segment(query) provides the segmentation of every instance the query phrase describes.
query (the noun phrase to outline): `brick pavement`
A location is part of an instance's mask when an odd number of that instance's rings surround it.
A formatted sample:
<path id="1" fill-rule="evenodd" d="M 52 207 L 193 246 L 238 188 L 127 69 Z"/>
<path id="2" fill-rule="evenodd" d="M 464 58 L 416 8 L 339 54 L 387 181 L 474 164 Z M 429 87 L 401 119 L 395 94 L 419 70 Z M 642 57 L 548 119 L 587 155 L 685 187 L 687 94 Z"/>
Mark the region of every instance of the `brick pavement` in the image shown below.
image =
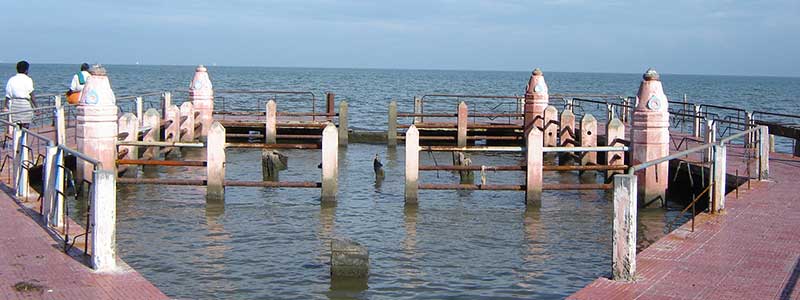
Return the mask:
<path id="1" fill-rule="evenodd" d="M 800 160 L 787 155 L 772 153 L 770 161 L 770 181 L 764 182 L 752 181 L 751 189 L 747 190 L 745 185 L 740 188 L 738 200 L 732 192 L 727 195 L 725 215 L 697 215 L 695 232 L 690 232 L 692 226 L 688 223 L 664 237 L 637 255 L 637 281 L 632 283 L 618 283 L 605 278 L 599 278 L 567 299 L 800 299 L 800 287 L 797 282 L 800 275 L 800 201 L 800 185 L 796 176 L 800 176 Z M 738 168 L 743 175 L 745 168 L 741 149 L 729 149 L 728 169 L 731 174 Z"/>
<path id="2" fill-rule="evenodd" d="M 81 254 L 66 255 L 62 250 L 62 241 L 55 239 L 39 222 L 30 216 L 37 214 L 11 198 L 6 191 L 0 191 L 0 247 L 0 299 L 168 299 L 165 295 L 138 273 L 118 259 L 118 263 L 122 266 L 118 272 L 107 274 L 95 273 L 84 261 Z M 31 283 L 42 288 L 25 291 L 21 283 Z M 83 230 L 72 227 L 70 231 L 78 232 Z M 16 289 L 15 284 L 23 290 Z"/>

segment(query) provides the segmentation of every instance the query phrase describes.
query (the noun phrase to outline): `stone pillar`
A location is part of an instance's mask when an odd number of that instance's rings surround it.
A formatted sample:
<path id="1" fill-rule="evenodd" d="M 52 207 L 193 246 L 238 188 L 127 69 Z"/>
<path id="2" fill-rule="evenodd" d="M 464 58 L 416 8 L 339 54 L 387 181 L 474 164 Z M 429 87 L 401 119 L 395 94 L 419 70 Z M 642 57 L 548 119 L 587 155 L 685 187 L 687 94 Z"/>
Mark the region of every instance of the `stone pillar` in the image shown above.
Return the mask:
<path id="1" fill-rule="evenodd" d="M 467 143 L 467 128 L 468 108 L 466 103 L 462 101 L 459 104 L 457 108 L 457 147 L 466 147 Z"/>
<path id="2" fill-rule="evenodd" d="M 160 139 L 161 124 L 161 120 L 159 112 L 152 108 L 146 111 L 143 118 L 142 125 L 150 128 L 144 135 L 142 139 L 145 142 L 158 142 Z M 146 149 L 142 156 L 145 159 L 158 159 L 160 155 L 159 147 L 146 147 Z"/>
<path id="3" fill-rule="evenodd" d="M 56 96 L 55 99 L 56 109 L 55 109 L 56 143 L 58 145 L 66 144 L 67 133 L 66 132 L 66 124 L 65 111 L 60 99 L 60 96 Z"/>
<path id="4" fill-rule="evenodd" d="M 614 118 L 607 124 L 606 135 L 606 146 L 624 146 L 621 141 L 625 139 L 625 129 L 624 124 L 620 119 Z M 624 165 L 625 151 L 611 151 L 606 153 L 606 165 L 611 166 Z M 606 179 L 610 180 L 614 174 L 622 173 L 623 172 L 618 170 L 614 171 L 610 170 L 606 172 Z"/>
<path id="5" fill-rule="evenodd" d="M 209 78 L 207 70 L 203 65 L 197 67 L 189 89 L 189 100 L 193 104 L 194 110 L 200 112 L 199 119 L 201 123 L 200 138 L 203 139 L 208 135 L 208 129 L 213 121 L 214 99 L 212 83 Z"/>
<path id="6" fill-rule="evenodd" d="M 207 201 L 217 201 L 224 200 L 224 184 L 226 169 L 225 165 L 226 159 L 226 154 L 225 150 L 226 144 L 226 128 L 219 123 L 215 121 L 209 128 L 207 139 Z"/>
<path id="7" fill-rule="evenodd" d="M 195 133 L 195 117 L 193 104 L 190 102 L 185 102 L 180 105 L 181 118 L 182 122 L 180 127 L 181 131 L 180 141 L 185 142 L 193 142 L 196 136 Z"/>
<path id="8" fill-rule="evenodd" d="M 390 102 L 388 112 L 388 120 L 387 141 L 387 146 L 393 148 L 397 146 L 397 104 L 394 100 Z"/>
<path id="9" fill-rule="evenodd" d="M 541 199 L 543 180 L 543 132 L 537 127 L 532 127 L 526 137 L 526 166 L 526 204 L 528 207 L 541 208 Z"/>
<path id="10" fill-rule="evenodd" d="M 547 106 L 544 112 L 544 147 L 553 147 L 557 146 L 558 134 L 558 117 L 559 119 L 557 108 L 554 106 Z"/>
<path id="11" fill-rule="evenodd" d="M 30 153 L 27 133 L 22 130 L 19 126 L 15 126 L 13 138 L 14 140 L 14 148 L 15 153 L 13 162 L 14 170 L 15 196 L 23 201 L 27 201 L 29 196 L 30 189 L 29 170 L 27 167 L 29 165 L 30 157 Z"/>
<path id="12" fill-rule="evenodd" d="M 109 82 L 105 68 L 99 65 L 95 65 L 88 71 L 93 75 L 88 78 L 81 95 L 77 108 L 77 122 L 76 131 L 78 151 L 101 162 L 103 170 L 115 172 L 116 168 L 117 150 L 116 143 L 118 132 L 116 99 Z M 79 186 L 83 179 L 93 179 L 93 169 L 92 165 L 79 159 L 77 163 L 76 182 Z"/>
<path id="13" fill-rule="evenodd" d="M 338 187 L 338 133 L 337 129 L 333 123 L 329 122 L 328 123 L 323 131 L 322 144 L 322 183 L 321 198 L 322 202 L 335 202 L 337 197 Z"/>
<path id="14" fill-rule="evenodd" d="M 697 104 L 693 104 L 693 110 L 694 114 L 693 123 L 693 134 L 695 138 L 700 138 L 701 136 L 701 120 L 702 122 L 701 113 L 701 106 Z"/>
<path id="15" fill-rule="evenodd" d="M 125 137 L 121 140 L 128 141 L 137 141 L 140 122 L 136 116 L 130 113 L 126 113 L 121 117 L 119 118 L 118 125 L 118 130 L 120 134 L 125 133 Z M 118 151 L 125 153 L 122 159 L 138 159 L 138 146 L 119 146 Z M 125 170 L 123 176 L 128 177 L 136 177 L 138 167 L 135 165 L 128 165 L 123 167 Z"/>
<path id="16" fill-rule="evenodd" d="M 759 169 L 758 175 L 759 180 L 767 180 L 769 177 L 769 159 L 770 147 L 771 141 L 767 126 L 761 126 L 757 132 L 758 134 L 758 147 Z"/>
<path id="17" fill-rule="evenodd" d="M 612 279 L 616 281 L 634 281 L 636 269 L 637 207 L 637 179 L 635 175 L 619 174 L 614 176 L 613 185 L 614 185 L 613 196 L 614 216 L 612 226 L 613 235 L 612 242 Z"/>
<path id="18" fill-rule="evenodd" d="M 419 114 L 423 113 L 423 105 L 422 98 L 420 97 L 416 97 L 415 95 L 414 100 L 414 112 L 415 114 Z M 424 120 L 422 116 L 416 116 L 415 115 L 413 124 L 418 124 L 423 122 Z"/>
<path id="19" fill-rule="evenodd" d="M 266 105 L 266 117 L 265 140 L 266 144 L 277 144 L 277 106 L 275 100 L 269 100 Z"/>
<path id="20" fill-rule="evenodd" d="M 597 147 L 597 119 L 590 114 L 585 114 L 581 120 L 581 131 L 580 135 L 581 147 Z M 597 165 L 597 152 L 584 152 L 581 159 L 581 165 Z"/>
<path id="21" fill-rule="evenodd" d="M 116 175 L 113 171 L 99 170 L 94 173 L 92 189 L 93 196 L 91 201 L 92 239 L 91 246 L 92 252 L 91 260 L 93 269 L 99 272 L 112 272 L 116 270 L 116 243 L 115 239 L 116 229 Z"/>
<path id="22" fill-rule="evenodd" d="M 549 101 L 548 88 L 542 72 L 538 67 L 532 73 L 526 88 L 524 114 L 524 128 L 526 136 L 532 126 L 536 126 L 542 129 L 544 116 L 544 111 L 547 106 Z"/>
<path id="23" fill-rule="evenodd" d="M 171 92 L 164 92 L 162 96 L 162 107 L 163 118 L 167 120 L 167 114 L 168 108 L 172 107 L 172 103 Z"/>
<path id="24" fill-rule="evenodd" d="M 638 104 L 633 114 L 632 143 L 632 166 L 669 155 L 669 121 L 668 100 L 663 90 L 659 75 L 654 69 L 648 69 L 644 75 L 637 96 Z M 639 193 L 639 202 L 654 207 L 662 207 L 665 202 L 665 197 L 668 181 L 668 172 L 669 162 L 664 162 L 637 172 Z"/>
<path id="25" fill-rule="evenodd" d="M 58 147 L 51 143 L 46 148 L 45 158 L 42 170 L 43 176 L 42 209 L 41 214 L 45 225 L 51 226 L 50 221 L 52 214 L 55 201 L 54 200 L 54 190 L 55 182 L 54 177 L 56 173 L 55 173 L 54 169 L 58 167 L 55 165 Z"/>
<path id="26" fill-rule="evenodd" d="M 404 192 L 406 204 L 414 204 L 418 203 L 418 189 L 419 167 L 419 132 L 416 127 L 417 126 L 411 125 L 406 132 L 405 141 L 405 192 Z"/>
<path id="27" fill-rule="evenodd" d="M 347 147 L 348 143 L 349 132 L 348 119 L 348 102 L 344 100 L 340 101 L 339 114 L 338 123 L 339 121 L 338 132 L 339 146 Z"/>
<path id="28" fill-rule="evenodd" d="M 167 107 L 165 111 L 165 118 L 167 122 L 167 126 L 164 133 L 164 142 L 178 142 L 180 137 L 180 110 L 176 105 L 172 105 Z M 176 147 L 169 147 L 164 149 L 165 157 L 170 155 L 175 149 L 181 149 Z"/>
<path id="29" fill-rule="evenodd" d="M 709 207 L 711 212 L 715 213 L 723 211 L 725 207 L 726 183 L 727 170 L 726 167 L 726 145 L 713 145 L 713 158 L 712 173 L 713 182 L 712 195 L 712 201 Z"/>
<path id="30" fill-rule="evenodd" d="M 136 109 L 136 113 L 135 115 L 140 125 L 142 124 L 144 109 L 143 97 L 136 97 L 135 99 Z"/>
<path id="31" fill-rule="evenodd" d="M 575 141 L 576 135 L 575 124 L 576 118 L 572 111 L 566 108 L 561 114 L 560 120 L 559 133 L 559 140 L 560 146 L 565 147 L 574 147 L 576 143 Z M 559 158 L 559 165 L 567 165 L 573 161 L 573 152 L 562 152 Z"/>

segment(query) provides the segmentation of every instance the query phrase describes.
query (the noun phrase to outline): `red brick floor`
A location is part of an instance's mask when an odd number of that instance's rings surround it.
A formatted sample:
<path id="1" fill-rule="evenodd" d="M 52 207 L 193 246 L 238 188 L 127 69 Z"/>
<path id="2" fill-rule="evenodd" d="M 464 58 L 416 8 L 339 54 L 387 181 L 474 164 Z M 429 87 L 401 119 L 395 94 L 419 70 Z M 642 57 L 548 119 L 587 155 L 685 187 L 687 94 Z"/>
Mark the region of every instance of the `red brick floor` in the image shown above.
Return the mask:
<path id="1" fill-rule="evenodd" d="M 165 295 L 138 273 L 119 261 L 123 266 L 120 271 L 110 274 L 99 274 L 83 263 L 80 255 L 75 258 L 64 253 L 61 249 L 61 243 L 55 239 L 32 217 L 34 213 L 15 201 L 5 191 L 0 191 L 0 242 L 0 299 L 168 299 Z M 41 286 L 40 290 L 21 292 L 14 288 L 21 281 Z"/>
<path id="2" fill-rule="evenodd" d="M 637 281 L 633 283 L 618 283 L 605 278 L 600 278 L 569 297 L 569 299 L 800 299 L 800 287 L 798 281 L 800 274 L 800 191 L 800 160 L 787 155 L 773 153 L 770 160 L 770 181 L 762 182 L 752 181 L 749 191 L 746 184 L 740 188 L 738 200 L 732 192 L 727 195 L 725 215 L 698 214 L 694 233 L 688 223 L 664 237 L 640 253 L 637 258 Z M 745 168 L 741 149 L 729 149 L 728 169 L 731 174 L 738 168 L 743 175 Z"/>

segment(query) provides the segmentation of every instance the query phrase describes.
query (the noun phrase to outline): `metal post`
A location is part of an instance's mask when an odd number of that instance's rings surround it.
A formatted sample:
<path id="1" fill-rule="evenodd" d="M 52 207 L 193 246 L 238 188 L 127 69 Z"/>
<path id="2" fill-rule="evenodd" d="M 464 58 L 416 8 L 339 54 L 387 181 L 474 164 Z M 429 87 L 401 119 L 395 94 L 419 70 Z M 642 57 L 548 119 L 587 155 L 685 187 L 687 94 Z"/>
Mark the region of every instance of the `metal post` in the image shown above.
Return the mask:
<path id="1" fill-rule="evenodd" d="M 404 195 L 406 204 L 414 204 L 418 203 L 418 189 L 419 167 L 419 132 L 415 126 L 411 125 L 406 132 L 405 141 L 405 190 Z"/>
<path id="2" fill-rule="evenodd" d="M 614 189 L 613 194 L 614 216 L 612 227 L 613 234 L 612 245 L 612 278 L 616 281 L 634 281 L 636 270 L 637 220 L 637 179 L 635 175 L 621 174 L 616 174 L 613 180 Z"/>
<path id="3" fill-rule="evenodd" d="M 326 92 L 326 113 L 328 114 L 328 118 L 332 118 L 335 113 L 335 93 L 331 92 Z"/>
<path id="4" fill-rule="evenodd" d="M 388 115 L 389 113 L 388 120 L 387 143 L 387 147 L 397 147 L 397 104 L 394 100 L 390 102 L 389 106 Z"/>
<path id="5" fill-rule="evenodd" d="M 328 121 L 328 123 L 323 131 L 322 144 L 322 185 L 321 198 L 322 202 L 335 202 L 338 190 L 338 150 L 339 144 L 338 132 L 334 124 Z"/>

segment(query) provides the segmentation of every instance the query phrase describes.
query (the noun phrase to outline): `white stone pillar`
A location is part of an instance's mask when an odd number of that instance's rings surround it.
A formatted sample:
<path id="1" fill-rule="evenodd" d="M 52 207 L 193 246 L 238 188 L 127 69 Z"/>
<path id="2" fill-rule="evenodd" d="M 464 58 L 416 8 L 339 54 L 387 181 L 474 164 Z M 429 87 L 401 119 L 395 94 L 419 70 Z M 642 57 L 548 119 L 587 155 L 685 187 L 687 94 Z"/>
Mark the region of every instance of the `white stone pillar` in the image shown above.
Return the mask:
<path id="1" fill-rule="evenodd" d="M 266 116 L 265 139 L 265 144 L 277 144 L 277 106 L 275 100 L 269 100 L 266 105 Z"/>
<path id="2" fill-rule="evenodd" d="M 758 147 L 759 169 L 759 180 L 767 180 L 769 177 L 770 136 L 767 126 L 761 126 L 758 131 Z"/>
<path id="3" fill-rule="evenodd" d="M 712 168 L 713 176 L 712 202 L 710 206 L 710 212 L 715 213 L 723 211 L 725 207 L 726 187 L 726 178 L 727 174 L 726 163 L 726 145 L 713 145 L 713 164 Z"/>
<path id="4" fill-rule="evenodd" d="M 333 123 L 328 122 L 323 132 L 322 143 L 322 183 L 321 198 L 322 202 L 335 202 L 338 190 L 338 143 L 339 141 L 337 129 Z"/>
<path id="5" fill-rule="evenodd" d="M 206 68 L 202 65 L 197 67 L 189 89 L 189 100 L 193 105 L 194 109 L 200 113 L 198 120 L 201 122 L 201 129 L 198 136 L 202 139 L 208 135 L 208 130 L 213 120 L 214 101 L 213 88 Z"/>
<path id="6" fill-rule="evenodd" d="M 416 127 L 413 125 L 408 128 L 405 137 L 405 188 L 404 195 L 406 204 L 414 204 L 418 203 L 418 190 L 419 168 L 419 132 Z"/>
<path id="7" fill-rule="evenodd" d="M 612 240 L 612 278 L 616 281 L 634 281 L 636 270 L 637 206 L 637 179 L 635 175 L 619 174 L 614 176 L 613 184 L 614 188 L 613 194 L 614 216 L 612 226 L 613 237 Z"/>
<path id="8" fill-rule="evenodd" d="M 118 110 L 115 97 L 110 85 L 105 68 L 99 65 L 95 65 L 88 71 L 93 75 L 88 78 L 81 95 L 77 108 L 77 123 L 76 130 L 78 151 L 101 162 L 102 170 L 115 171 L 116 167 L 117 152 L 116 145 L 118 131 L 117 116 Z M 94 166 L 79 159 L 77 163 L 76 182 L 80 186 L 83 179 L 92 179 Z"/>
<path id="9" fill-rule="evenodd" d="M 226 169 L 226 154 L 225 150 L 226 144 L 226 128 L 216 121 L 210 126 L 207 137 L 207 200 L 213 201 L 224 200 L 224 195 L 225 189 L 224 185 Z"/>
<path id="10" fill-rule="evenodd" d="M 669 155 L 669 123 L 668 100 L 664 93 L 659 74 L 654 69 L 648 69 L 644 75 L 637 96 L 638 104 L 634 112 L 632 134 L 632 164 L 634 165 L 664 157 Z M 666 191 L 668 183 L 668 174 L 669 162 L 664 162 L 637 172 L 639 193 L 638 199 L 642 204 L 654 207 L 662 207 L 665 203 Z"/>
<path id="11" fill-rule="evenodd" d="M 538 126 L 533 126 L 527 135 L 526 142 L 527 145 L 526 150 L 526 204 L 530 207 L 541 208 L 541 200 L 543 180 L 543 133 Z"/>
<path id="12" fill-rule="evenodd" d="M 112 272 L 117 269 L 116 260 L 116 175 L 114 172 L 103 170 L 94 171 L 91 202 L 92 240 L 91 245 L 92 251 L 91 260 L 93 269 L 99 272 Z"/>

